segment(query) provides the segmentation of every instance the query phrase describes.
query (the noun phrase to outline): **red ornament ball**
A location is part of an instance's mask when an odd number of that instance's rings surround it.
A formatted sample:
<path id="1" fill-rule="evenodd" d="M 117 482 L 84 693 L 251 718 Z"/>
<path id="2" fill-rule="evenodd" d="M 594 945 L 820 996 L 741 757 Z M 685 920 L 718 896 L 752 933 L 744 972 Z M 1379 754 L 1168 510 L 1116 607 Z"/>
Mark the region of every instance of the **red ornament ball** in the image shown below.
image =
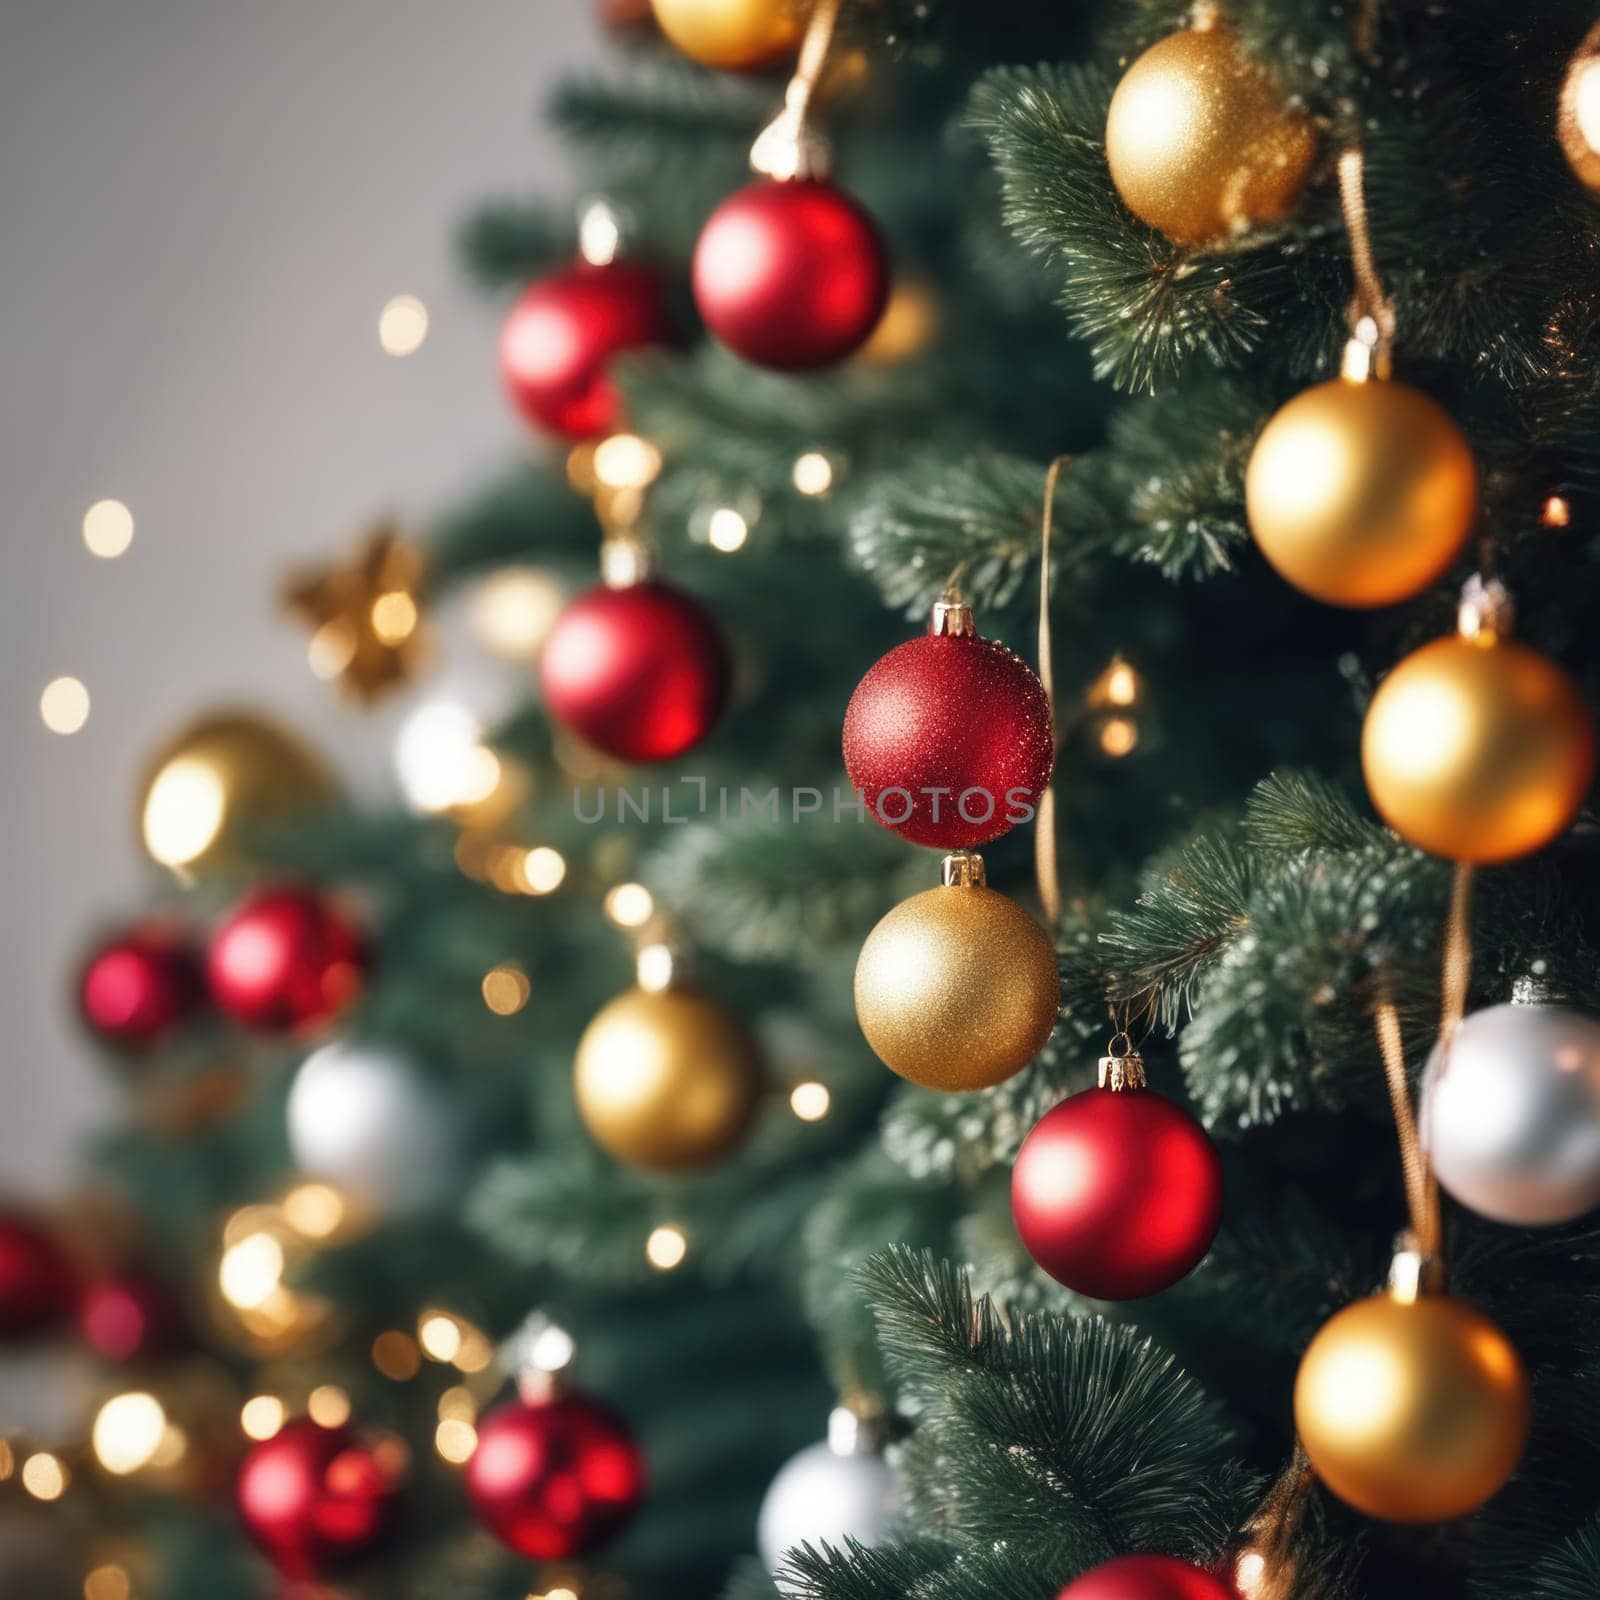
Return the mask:
<path id="1" fill-rule="evenodd" d="M 243 1526 L 253 1542 L 282 1574 L 293 1579 L 311 1579 L 337 1572 L 373 1553 L 389 1534 L 399 1505 L 400 1473 L 397 1456 L 383 1445 L 368 1446 L 349 1425 L 328 1429 L 306 1418 L 289 1422 L 271 1439 L 252 1445 L 241 1465 L 236 1486 L 236 1503 Z"/>
<path id="2" fill-rule="evenodd" d="M 498 350 L 502 375 L 510 399 L 530 422 L 569 439 L 595 438 L 615 431 L 621 418 L 621 396 L 609 375 L 609 361 L 623 351 L 669 341 L 672 335 L 661 277 L 652 269 L 635 263 L 615 262 L 603 265 L 579 264 L 528 285 L 514 304 L 503 326 Z"/>
<path id="3" fill-rule="evenodd" d="M 1212 1141 L 1190 1112 L 1149 1089 L 1090 1089 L 1066 1099 L 1041 1118 L 1022 1144 L 1012 1172 L 1012 1212 L 1017 1230 L 1032 1259 L 1052 1277 L 1083 1295 L 1105 1300 L 1127 1300 L 1161 1291 L 1184 1277 L 1205 1256 L 1220 1224 L 1223 1193 L 1220 1161 Z"/>
<path id="4" fill-rule="evenodd" d="M 246 1026 L 277 1031 L 306 1031 L 330 1020 L 359 994 L 368 963 L 367 947 L 359 927 L 339 908 L 316 890 L 281 887 L 252 895 L 240 904 L 213 935 L 208 952 L 208 979 L 213 1000 L 222 1011 Z"/>
<path id="5" fill-rule="evenodd" d="M 618 588 L 598 586 L 567 605 L 550 632 L 540 657 L 540 678 L 544 704 L 555 719 L 587 743 L 612 756 L 630 762 L 657 762 L 678 756 L 700 741 L 712 728 L 725 704 L 731 676 L 727 649 L 715 620 L 694 597 L 665 583 L 649 580 Z"/>
<path id="6" fill-rule="evenodd" d="M 150 923 L 134 927 L 105 942 L 89 957 L 79 984 L 80 1009 L 86 1025 L 107 1044 L 130 1051 L 141 1051 L 163 1041 L 195 1013 L 204 996 L 204 980 L 198 955 L 181 932 L 164 924 Z"/>
<path id="7" fill-rule="evenodd" d="M 0 1339 L 22 1340 L 49 1332 L 71 1318 L 79 1288 L 77 1274 L 68 1255 L 48 1233 L 24 1218 L 12 1213 L 0 1213 Z"/>
<path id="8" fill-rule="evenodd" d="M 188 1329 L 183 1306 L 171 1288 L 161 1279 L 147 1272 L 131 1271 L 94 1281 L 85 1288 L 78 1309 L 78 1323 L 86 1344 L 105 1361 L 116 1364 L 144 1361 L 170 1353 L 184 1345 Z"/>
<path id="9" fill-rule="evenodd" d="M 972 635 L 927 634 L 896 647 L 869 669 L 852 696 L 844 720 L 844 758 L 850 778 L 879 822 L 910 842 L 946 849 L 967 849 L 998 838 L 1034 811 L 1053 771 L 1054 743 L 1049 703 L 1039 678 L 1021 657 L 997 642 Z"/>
<path id="10" fill-rule="evenodd" d="M 1165 1556 L 1139 1555 L 1114 1559 L 1084 1574 L 1062 1590 L 1057 1600 L 1239 1600 L 1234 1590 L 1221 1579 L 1186 1562 Z"/>
<path id="11" fill-rule="evenodd" d="M 639 1447 L 627 1425 L 610 1409 L 586 1397 L 568 1395 L 544 1402 L 511 1401 L 488 1416 L 479 1427 L 477 1447 L 465 1470 L 466 1490 L 477 1516 L 496 1537 L 522 1556 L 537 1561 L 567 1560 L 587 1553 L 619 1531 L 638 1507 L 645 1489 L 645 1467 Z"/>
<path id="12" fill-rule="evenodd" d="M 737 354 L 756 364 L 781 370 L 807 370 L 834 364 L 860 347 L 874 330 L 887 303 L 890 275 L 885 247 L 875 222 L 859 204 L 831 184 L 820 180 L 759 181 L 730 196 L 712 213 L 697 242 L 692 271 L 695 302 L 709 330 Z"/>

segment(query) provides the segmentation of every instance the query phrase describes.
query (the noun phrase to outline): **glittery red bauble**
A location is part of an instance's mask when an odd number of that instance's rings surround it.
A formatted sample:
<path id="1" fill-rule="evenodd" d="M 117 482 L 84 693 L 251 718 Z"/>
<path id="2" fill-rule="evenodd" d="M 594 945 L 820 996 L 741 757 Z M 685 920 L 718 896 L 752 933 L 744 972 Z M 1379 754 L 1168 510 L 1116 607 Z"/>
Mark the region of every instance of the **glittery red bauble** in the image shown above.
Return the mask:
<path id="1" fill-rule="evenodd" d="M 530 284 L 514 304 L 502 328 L 499 351 L 502 376 L 511 399 L 530 422 L 571 439 L 602 436 L 615 430 L 620 421 L 621 397 L 608 372 L 610 360 L 623 351 L 670 340 L 671 332 L 661 278 L 653 269 L 634 263 L 615 262 L 604 265 L 579 264 Z"/>
<path id="2" fill-rule="evenodd" d="M 655 762 L 681 755 L 709 732 L 725 704 L 730 676 L 728 653 L 715 620 L 693 596 L 661 582 L 644 581 L 621 588 L 596 587 L 567 605 L 550 632 L 539 659 L 543 700 L 552 716 L 587 743 L 608 754 L 630 762 Z"/>
<path id="3" fill-rule="evenodd" d="M 309 1030 L 331 1019 L 359 993 L 367 963 L 366 945 L 358 927 L 343 911 L 315 890 L 277 889 L 256 894 L 243 901 L 214 934 L 208 951 L 208 978 L 213 999 L 220 1009 L 246 1026 L 283 1031 Z"/>
<path id="4" fill-rule="evenodd" d="M 880 823 L 910 842 L 947 849 L 970 848 L 995 839 L 1032 814 L 1051 775 L 1055 751 L 1049 705 L 1040 680 L 1022 658 L 996 642 L 971 635 L 928 635 L 898 645 L 869 669 L 851 698 L 844 722 L 844 756 L 850 779 Z"/>
<path id="5" fill-rule="evenodd" d="M 245 1456 L 236 1483 L 236 1505 L 247 1535 L 283 1575 L 296 1579 L 309 1579 L 340 1571 L 374 1552 L 391 1529 L 398 1506 L 400 1486 L 395 1465 L 382 1446 L 370 1448 L 349 1425 L 328 1429 L 306 1418 L 289 1422 L 273 1438 L 253 1445 Z"/>
<path id="6" fill-rule="evenodd" d="M 466 1489 L 477 1516 L 490 1531 L 519 1554 L 537 1561 L 565 1560 L 587 1553 L 616 1533 L 630 1519 L 645 1491 L 645 1467 L 638 1445 L 625 1423 L 610 1409 L 584 1397 L 569 1395 L 545 1402 L 511 1401 L 488 1416 L 479 1427 L 477 1447 L 466 1468 Z"/>
<path id="7" fill-rule="evenodd" d="M 1239 1600 L 1234 1590 L 1220 1579 L 1188 1563 L 1165 1556 L 1129 1556 L 1112 1560 L 1083 1575 L 1062 1590 L 1057 1600 Z"/>
<path id="8" fill-rule="evenodd" d="M 181 933 L 167 925 L 153 923 L 135 927 L 102 944 L 88 959 L 79 986 L 80 1009 L 87 1026 L 106 1043 L 134 1052 L 162 1041 L 195 1012 L 205 993 L 199 957 Z"/>
<path id="9" fill-rule="evenodd" d="M 117 1364 L 151 1359 L 172 1352 L 185 1342 L 188 1322 L 177 1296 L 164 1281 L 146 1272 L 130 1271 L 95 1281 L 85 1288 L 78 1309 L 78 1324 L 88 1346 L 105 1361 Z"/>
<path id="10" fill-rule="evenodd" d="M 863 344 L 880 319 L 889 295 L 889 270 L 884 244 L 874 220 L 852 199 L 828 182 L 760 180 L 733 194 L 714 211 L 699 237 L 693 260 L 693 292 L 706 327 L 737 354 L 754 363 L 782 370 L 804 370 L 835 364 Z"/>
<path id="11" fill-rule="evenodd" d="M 49 1234 L 16 1214 L 0 1213 L 0 1339 L 24 1339 L 50 1331 L 71 1316 L 78 1290 L 77 1275 L 68 1256 Z"/>
<path id="12" fill-rule="evenodd" d="M 1223 1177 L 1216 1149 L 1202 1127 L 1185 1109 L 1149 1089 L 1090 1089 L 1066 1099 L 1041 1118 L 1022 1144 L 1012 1174 L 1013 1219 L 1024 1245 L 1041 1268 L 1071 1289 L 1100 1300 L 1126 1300 L 1158 1292 L 1183 1278 L 1204 1256 L 1220 1226 Z"/>

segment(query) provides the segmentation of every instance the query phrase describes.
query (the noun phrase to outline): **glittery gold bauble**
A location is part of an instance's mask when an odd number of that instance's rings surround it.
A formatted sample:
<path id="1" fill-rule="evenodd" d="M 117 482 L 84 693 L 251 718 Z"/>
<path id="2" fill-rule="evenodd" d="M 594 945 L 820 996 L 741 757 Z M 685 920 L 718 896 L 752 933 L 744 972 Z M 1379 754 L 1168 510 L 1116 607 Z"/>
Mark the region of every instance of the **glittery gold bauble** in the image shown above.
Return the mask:
<path id="1" fill-rule="evenodd" d="M 803 0 L 651 0 L 657 22 L 668 39 L 683 53 L 706 67 L 730 70 L 751 70 L 770 66 L 798 47 L 808 7 Z"/>
<path id="2" fill-rule="evenodd" d="M 285 823 L 329 804 L 338 793 L 334 778 L 318 758 L 291 733 L 252 712 L 226 710 L 195 721 L 156 755 L 140 787 L 139 820 L 144 847 L 155 861 L 181 871 L 205 871 L 236 866 L 248 860 L 252 837 L 258 830 Z"/>
<path id="3" fill-rule="evenodd" d="M 915 1084 L 947 1092 L 971 1091 L 995 1085 L 1012 1076 L 1037 1055 L 1053 1029 L 1059 1005 L 1059 977 L 1051 941 L 1039 925 L 1004 895 L 979 886 L 957 884 L 930 889 L 901 902 L 876 925 L 861 951 L 855 975 L 855 1002 L 858 1019 L 870 1046 L 891 1070 Z"/>
<path id="4" fill-rule="evenodd" d="M 1575 175 L 1592 192 L 1600 193 L 1600 24 L 1596 24 L 1586 36 L 1571 59 L 1563 85 L 1559 105 L 1557 127 L 1562 148 Z"/>
<path id="5" fill-rule="evenodd" d="M 1250 529 L 1265 556 L 1288 582 L 1319 601 L 1350 607 L 1379 607 L 1408 599 L 1441 576 L 1456 558 L 1468 538 L 1478 507 L 1477 471 L 1468 443 L 1446 412 L 1426 395 L 1403 383 L 1379 380 L 1356 382 L 1340 378 L 1316 386 L 1295 397 L 1272 417 L 1254 447 L 1245 482 Z"/>
<path id="6" fill-rule="evenodd" d="M 1464 862 L 1493 863 L 1515 859 L 1544 847 L 1571 825 L 1594 776 L 1596 749 L 1594 722 L 1579 690 L 1564 671 L 1542 654 L 1514 641 L 1456 636 L 1436 640 L 1402 660 L 1381 684 L 1368 709 L 1362 736 L 1362 762 L 1371 799 L 1384 820 L 1409 842 L 1436 855 Z"/>
<path id="7" fill-rule="evenodd" d="M 1296 1428 L 1317 1474 L 1332 1492 L 1365 1514 L 1391 1522 L 1416 1524 L 1449 1521 L 1470 1513 L 1498 1491 L 1515 1470 L 1526 1443 L 1530 1420 L 1529 1385 L 1517 1352 L 1496 1325 L 1464 1303 L 1446 1294 L 1425 1294 L 1409 1303 L 1387 1292 L 1349 1305 L 1325 1324 L 1304 1354 L 1294 1390 Z"/>
<path id="8" fill-rule="evenodd" d="M 757 1044 L 744 1023 L 724 1005 L 694 988 L 676 985 L 657 992 L 634 987 L 606 1005 L 586 1028 L 575 1059 L 575 1094 L 582 1121 L 598 1143 L 622 1162 L 655 1170 L 676 1171 L 705 1167 L 727 1154 L 741 1141 L 753 1119 L 764 1084 Z"/>
<path id="9" fill-rule="evenodd" d="M 1299 198 L 1315 154 L 1316 134 L 1308 117 L 1287 105 L 1283 93 L 1266 70 L 1244 53 L 1232 29 L 1220 23 L 1179 31 L 1151 47 L 1127 69 L 1111 101 L 1106 130 L 1106 149 L 1113 182 L 1130 210 L 1179 245 L 1211 242 L 1289 213 Z"/>

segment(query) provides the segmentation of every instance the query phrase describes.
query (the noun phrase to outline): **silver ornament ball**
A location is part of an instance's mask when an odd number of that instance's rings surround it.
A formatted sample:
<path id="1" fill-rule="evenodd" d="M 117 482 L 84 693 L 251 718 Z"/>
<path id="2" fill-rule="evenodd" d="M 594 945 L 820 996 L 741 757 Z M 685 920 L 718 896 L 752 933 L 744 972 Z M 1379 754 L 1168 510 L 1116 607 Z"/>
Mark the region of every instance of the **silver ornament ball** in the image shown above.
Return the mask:
<path id="1" fill-rule="evenodd" d="M 317 1050 L 299 1067 L 287 1100 L 288 1139 L 296 1165 L 305 1175 L 334 1184 L 355 1201 L 387 1217 L 434 1207 L 449 1194 L 459 1174 L 459 1120 L 447 1095 L 403 1054 L 380 1047 L 335 1042 Z"/>
<path id="2" fill-rule="evenodd" d="M 1521 1226 L 1551 1225 L 1571 1220 L 1600 1205 L 1600 1022 L 1555 1005 L 1509 1002 L 1467 1016 L 1459 1026 L 1447 1051 L 1436 1050 L 1423 1077 L 1420 1132 L 1440 1184 L 1460 1203 L 1490 1220 Z"/>
<path id="3" fill-rule="evenodd" d="M 776 1474 L 763 1500 L 758 1517 L 758 1548 L 767 1571 L 776 1573 L 790 1550 L 803 1543 L 827 1543 L 839 1549 L 847 1537 L 870 1547 L 883 1539 L 894 1515 L 896 1494 L 894 1478 L 882 1456 L 859 1439 L 859 1420 L 843 1407 L 830 1418 L 830 1438 L 797 1452 Z"/>

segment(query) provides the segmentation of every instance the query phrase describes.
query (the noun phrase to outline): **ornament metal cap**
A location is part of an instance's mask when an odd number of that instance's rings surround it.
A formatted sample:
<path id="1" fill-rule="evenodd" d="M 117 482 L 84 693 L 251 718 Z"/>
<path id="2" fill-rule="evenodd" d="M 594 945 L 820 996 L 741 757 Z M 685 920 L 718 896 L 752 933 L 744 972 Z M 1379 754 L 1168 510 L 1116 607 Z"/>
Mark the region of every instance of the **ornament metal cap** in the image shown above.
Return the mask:
<path id="1" fill-rule="evenodd" d="M 626 589 L 647 580 L 654 574 L 655 563 L 652 552 L 642 540 L 628 535 L 616 535 L 605 538 L 601 545 L 600 566 L 602 581 L 608 589 Z"/>
<path id="2" fill-rule="evenodd" d="M 959 637 L 977 637 L 977 632 L 973 610 L 966 602 L 951 598 L 941 598 L 934 603 L 931 611 L 928 632 L 936 636 Z"/>
<path id="3" fill-rule="evenodd" d="M 833 1454 L 843 1457 L 865 1454 L 880 1454 L 887 1439 L 887 1430 L 882 1409 L 873 1405 L 864 1396 L 854 1395 L 843 1399 L 828 1415 L 827 1443 Z"/>
<path id="4" fill-rule="evenodd" d="M 1388 1292 L 1399 1303 L 1408 1305 L 1416 1302 L 1420 1295 L 1443 1292 L 1447 1284 L 1446 1266 L 1440 1256 L 1424 1254 L 1413 1234 L 1409 1230 L 1398 1236 L 1388 1278 Z"/>
<path id="5" fill-rule="evenodd" d="M 1146 1088 L 1147 1077 L 1143 1059 L 1126 1032 L 1120 1032 L 1109 1042 L 1107 1054 L 1099 1058 L 1097 1079 L 1099 1088 L 1117 1092 Z"/>
<path id="6" fill-rule="evenodd" d="M 1531 971 L 1520 974 L 1513 979 L 1510 1003 L 1521 1006 L 1558 1005 L 1564 1003 L 1569 997 L 1546 972 Z"/>
<path id="7" fill-rule="evenodd" d="M 1509 590 L 1497 579 L 1487 579 L 1480 574 L 1475 574 L 1463 585 L 1458 606 L 1458 632 L 1462 637 L 1484 645 L 1489 645 L 1512 634 L 1515 623 L 1515 605 Z"/>
<path id="8" fill-rule="evenodd" d="M 986 870 L 982 857 L 975 852 L 957 851 L 945 856 L 941 864 L 941 883 L 947 887 L 986 887 Z"/>
<path id="9" fill-rule="evenodd" d="M 1383 332 L 1377 319 L 1369 315 L 1357 317 L 1351 337 L 1344 347 L 1341 363 L 1341 375 L 1347 382 L 1362 383 L 1374 380 L 1385 381 L 1392 377 L 1392 355 L 1390 339 Z"/>

